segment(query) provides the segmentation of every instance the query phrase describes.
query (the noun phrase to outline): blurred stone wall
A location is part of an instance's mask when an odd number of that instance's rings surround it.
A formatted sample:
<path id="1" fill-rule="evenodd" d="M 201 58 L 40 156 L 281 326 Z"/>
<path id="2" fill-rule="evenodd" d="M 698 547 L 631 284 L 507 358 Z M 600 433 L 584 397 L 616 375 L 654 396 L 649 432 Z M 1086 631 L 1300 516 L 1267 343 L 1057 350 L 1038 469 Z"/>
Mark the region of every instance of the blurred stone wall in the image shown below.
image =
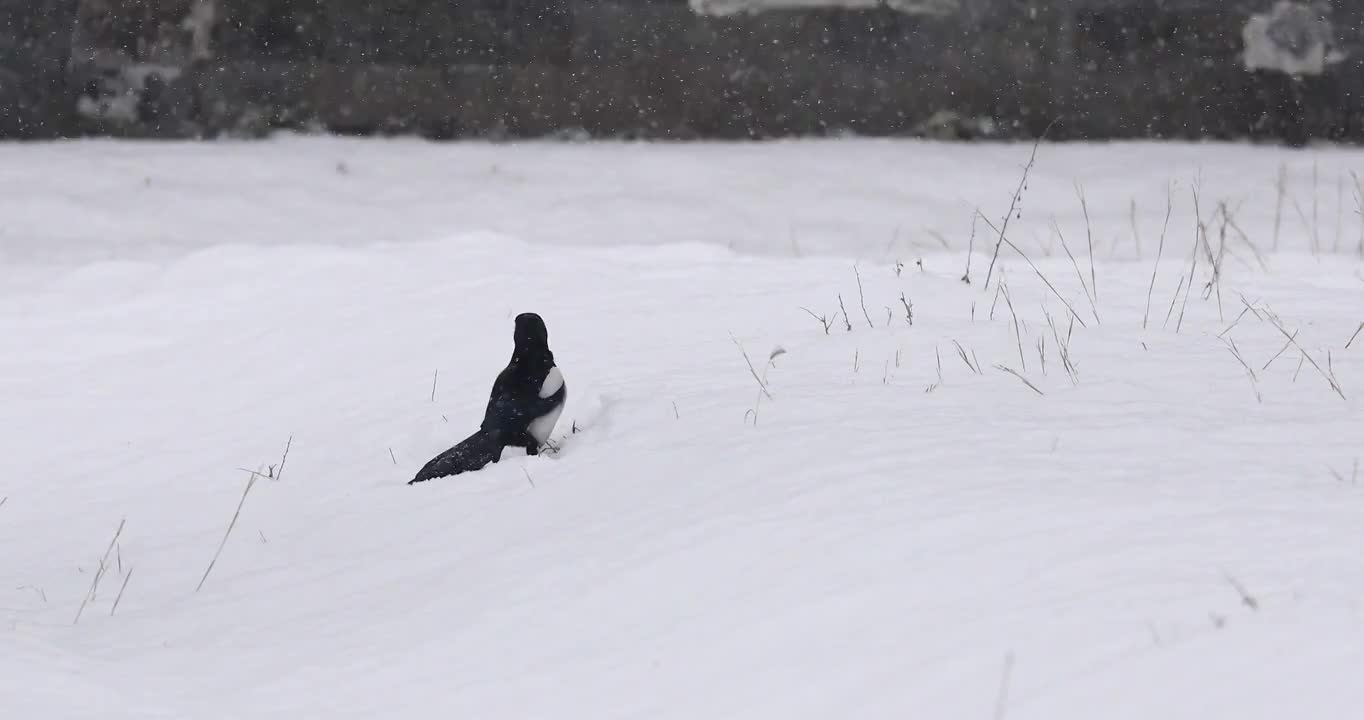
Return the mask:
<path id="1" fill-rule="evenodd" d="M 34 137 L 88 134 L 176 137 L 261 134 L 273 128 L 304 128 L 346 133 L 418 133 L 433 137 L 570 135 L 745 138 L 838 133 L 948 137 L 1034 137 L 1049 126 L 1053 138 L 1283 138 L 1364 139 L 1360 29 L 1364 3 L 1293 2 L 1292 22 L 1329 20 L 1332 56 L 1323 73 L 1298 76 L 1246 68 L 1243 33 L 1252 17 L 1267 18 L 1279 0 L 970 0 L 857 4 L 855 9 L 805 8 L 701 15 L 684 0 L 0 0 L 0 136 Z M 1319 32 L 1274 19 L 1270 47 L 1303 54 Z"/>

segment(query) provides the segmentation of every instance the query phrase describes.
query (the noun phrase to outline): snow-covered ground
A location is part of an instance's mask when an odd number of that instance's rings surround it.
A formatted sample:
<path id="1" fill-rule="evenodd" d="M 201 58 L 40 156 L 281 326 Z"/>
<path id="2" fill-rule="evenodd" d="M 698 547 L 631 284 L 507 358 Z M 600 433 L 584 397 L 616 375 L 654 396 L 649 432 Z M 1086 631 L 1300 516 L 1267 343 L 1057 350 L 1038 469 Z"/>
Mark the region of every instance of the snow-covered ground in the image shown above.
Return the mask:
<path id="1" fill-rule="evenodd" d="M 964 285 L 974 207 L 999 224 L 1031 148 L 861 140 L 751 144 L 465 144 L 294 138 L 254 144 L 74 143 L 0 146 L 0 708 L 12 718 L 1035 718 L 1040 720 L 1357 718 L 1364 694 L 1364 333 L 1364 273 L 1352 170 L 1364 168 L 1360 151 L 1145 144 L 1042 146 L 1008 234 L 1037 268 L 1006 247 L 987 287 L 993 232 L 980 221 Z M 406 487 L 419 465 L 472 430 L 511 345 L 511 317 L 539 311 L 570 389 L 558 453 L 529 459 L 514 451 L 481 473 Z M 253 483 L 213 570 L 197 591 L 255 469 L 280 476 Z M 1194 240 L 1194 180 L 1218 273 Z M 1096 258 L 1093 267 L 1076 182 L 1084 188 Z M 1159 266 L 1155 262 L 1170 183 L 1171 217 Z M 1054 217 L 1076 259 L 1073 265 L 1049 227 Z M 744 353 L 771 390 L 764 398 Z"/>

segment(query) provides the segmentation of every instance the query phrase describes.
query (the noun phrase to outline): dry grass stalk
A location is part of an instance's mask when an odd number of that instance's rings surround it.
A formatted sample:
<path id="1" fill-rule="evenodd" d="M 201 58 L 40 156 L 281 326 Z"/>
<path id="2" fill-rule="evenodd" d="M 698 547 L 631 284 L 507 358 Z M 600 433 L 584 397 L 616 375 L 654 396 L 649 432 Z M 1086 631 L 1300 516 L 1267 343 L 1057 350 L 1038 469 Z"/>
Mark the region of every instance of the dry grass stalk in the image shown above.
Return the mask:
<path id="1" fill-rule="evenodd" d="M 264 477 L 260 472 L 253 472 L 249 474 L 247 484 L 221 541 L 210 563 L 195 590 L 196 593 L 202 588 L 220 556 L 231 533 L 235 526 L 250 490 L 254 487 L 258 477 Z"/>
<path id="2" fill-rule="evenodd" d="M 1016 370 L 1000 364 L 995 364 L 996 369 L 1014 376 L 1039 395 L 1044 395 L 1044 393 L 1025 377 Z"/>
<path id="3" fill-rule="evenodd" d="M 865 299 L 862 282 L 860 278 L 860 273 L 855 265 L 854 270 L 859 293 L 859 300 L 864 317 L 869 326 L 870 329 L 874 329 L 874 325 L 870 317 L 865 304 Z"/>
<path id="4" fill-rule="evenodd" d="M 135 570 L 135 567 L 130 567 L 128 573 L 125 575 L 119 591 L 111 608 L 110 614 L 111 618 L 115 613 L 128 584 Z"/>
<path id="5" fill-rule="evenodd" d="M 840 312 L 844 320 L 847 332 L 852 332 L 852 325 L 848 316 L 840 293 L 838 297 Z"/>
<path id="6" fill-rule="evenodd" d="M 1186 278 L 1182 274 L 1175 293 L 1173 297 L 1164 322 L 1163 327 L 1168 327 L 1168 322 L 1173 316 L 1173 311 L 1179 299 L 1180 295 L 1184 288 Z"/>
<path id="7" fill-rule="evenodd" d="M 1223 264 L 1227 248 L 1227 232 L 1229 227 L 1228 212 L 1225 202 L 1221 202 L 1219 206 L 1219 211 L 1222 217 L 1222 222 L 1219 234 L 1219 248 L 1213 262 L 1212 276 L 1205 287 L 1204 300 L 1208 298 L 1211 293 L 1216 293 L 1219 313 L 1219 321 L 1224 321 L 1222 297 L 1220 287 L 1220 281 Z"/>
<path id="8" fill-rule="evenodd" d="M 1241 229 L 1235 218 L 1234 212 L 1225 216 L 1225 219 L 1245 247 L 1250 250 L 1261 270 L 1268 272 L 1269 268 L 1267 262 L 1263 254 L 1260 250 L 1249 238 L 1246 232 Z"/>
<path id="9" fill-rule="evenodd" d="M 1254 393 L 1258 403 L 1263 403 L 1262 396 L 1258 388 L 1258 379 L 1254 371 L 1245 360 L 1235 343 L 1233 339 L 1224 340 L 1229 350 L 1235 359 L 1240 363 L 1247 373 Z"/>
<path id="10" fill-rule="evenodd" d="M 1057 120 L 1053 120 L 1036 140 L 1032 148 L 1028 162 L 1025 166 L 1019 183 L 1012 197 L 1009 209 L 1003 220 L 1002 227 L 998 229 L 998 238 L 987 273 L 985 287 L 988 288 L 1001 248 L 1004 243 L 1007 230 L 1010 221 L 1018 211 L 1018 204 L 1027 186 L 1028 176 L 1035 163 L 1038 148 Z"/>
<path id="11" fill-rule="evenodd" d="M 109 556 L 116 544 L 126 523 L 126 518 L 122 518 L 105 552 L 101 558 L 90 588 L 83 599 L 73 620 L 73 625 L 77 624 L 87 604 L 95 598 L 100 582 L 105 574 L 108 567 Z"/>
<path id="12" fill-rule="evenodd" d="M 1006 283 L 1001 280 L 1000 284 L 1003 293 L 1013 321 L 1014 331 L 1018 352 L 1023 369 L 1026 371 L 1026 362 L 1023 349 L 1019 321 L 1012 303 L 1010 294 Z"/>
<path id="13" fill-rule="evenodd" d="M 1342 400 L 1347 399 L 1342 388 L 1334 376 L 1333 372 L 1329 372 L 1320 365 L 1296 340 L 1297 332 L 1290 334 L 1284 327 L 1278 317 L 1271 312 L 1267 312 L 1272 324 L 1299 351 L 1305 361 L 1311 364 L 1326 381 L 1330 387 Z"/>
<path id="14" fill-rule="evenodd" d="M 976 235 L 977 223 L 979 211 L 977 207 L 976 211 L 972 216 L 971 230 L 968 245 L 968 249 L 965 272 L 961 279 L 964 284 L 971 285 L 970 274 L 970 269 L 971 261 L 974 250 L 974 242 Z"/>
<path id="15" fill-rule="evenodd" d="M 1278 352 L 1267 361 L 1262 368 L 1262 371 L 1267 371 L 1270 365 L 1287 351 L 1292 345 L 1298 333 L 1299 332 L 1295 330 L 1292 337 L 1287 340 Z"/>
<path id="16" fill-rule="evenodd" d="M 259 471 L 249 472 L 247 484 L 221 541 L 215 553 L 204 574 L 196 587 L 195 592 L 200 591 L 205 583 L 221 554 L 239 518 L 246 499 L 257 480 L 262 477 L 275 480 L 281 479 L 282 475 L 292 443 L 292 434 L 287 441 L 279 466 L 270 466 L 268 475 L 262 475 Z"/>
<path id="17" fill-rule="evenodd" d="M 1188 298 L 1194 284 L 1196 272 L 1200 238 L 1206 243 L 1206 228 L 1202 219 L 1199 200 L 1199 186 L 1196 182 L 1192 189 L 1196 221 L 1194 249 L 1191 259 L 1191 266 L 1185 291 L 1184 300 L 1179 317 L 1177 321 L 1176 333 L 1180 332 L 1185 314 Z M 1211 249 L 1207 250 L 1211 258 Z"/>
<path id="18" fill-rule="evenodd" d="M 1364 322 L 1361 322 L 1359 326 L 1353 334 L 1350 339 L 1344 346 L 1347 351 L 1354 342 L 1364 330 Z M 0 505 L 4 504 L 0 501 Z"/>
<path id="19" fill-rule="evenodd" d="M 1078 374 L 1077 369 L 1071 358 L 1069 343 L 1068 339 L 1063 341 L 1053 318 L 1044 306 L 1043 311 L 1053 335 L 1054 343 L 1057 348 L 1057 352 L 1062 362 L 1063 366 L 1071 380 L 1073 385 L 1078 383 Z"/>
<path id="20" fill-rule="evenodd" d="M 763 379 L 757 372 L 741 343 L 731 334 L 730 336 L 732 341 L 740 351 L 752 376 L 758 384 L 762 394 L 769 399 L 773 399 Z"/>
<path id="21" fill-rule="evenodd" d="M 818 315 L 803 306 L 799 308 L 805 312 L 821 324 L 825 335 L 830 335 L 830 329 L 837 316 L 832 319 L 822 315 Z"/>
<path id="22" fill-rule="evenodd" d="M 1148 324 L 1151 301 L 1160 261 L 1163 253 L 1163 248 L 1172 212 L 1173 196 L 1173 186 L 1167 186 L 1167 209 L 1159 241 L 1157 254 L 1154 265 L 1146 303 L 1146 308 L 1143 321 L 1143 329 L 1147 328 Z"/>
<path id="23" fill-rule="evenodd" d="M 1217 335 L 1219 339 L 1225 336 L 1238 326 L 1241 321 L 1249 312 L 1249 308 L 1243 308 L 1242 312 L 1237 317 L 1231 324 Z"/>
<path id="24" fill-rule="evenodd" d="M 983 374 L 978 365 L 972 363 L 972 361 L 958 341 L 954 340 L 952 341 L 958 352 L 960 357 L 964 363 L 973 373 L 978 375 Z"/>
<path id="25" fill-rule="evenodd" d="M 1071 314 L 1073 320 L 1079 322 L 1082 327 L 1087 327 L 1083 320 L 1068 301 L 1064 298 L 1050 281 L 1021 249 L 1001 234 L 1001 242 L 1007 245 L 1022 257 L 1030 267 Z M 993 224 L 983 216 L 980 218 L 993 228 Z M 993 309 L 991 317 L 993 318 Z"/>
<path id="26" fill-rule="evenodd" d="M 1086 197 L 1083 190 L 1083 186 L 1077 182 L 1075 188 L 1081 205 L 1083 216 L 1085 221 L 1088 245 L 1090 270 L 1090 280 L 1091 296 L 1093 301 L 1097 303 L 1097 281 L 1094 263 L 1094 249 L 1092 227 L 1088 210 Z"/>
<path id="27" fill-rule="evenodd" d="M 1094 316 L 1097 324 L 1103 324 L 1097 310 L 1094 295 L 1087 284 L 1075 258 L 1070 250 L 1062 232 L 1054 217 L 1052 219 L 1052 229 L 1059 238 L 1063 248 L 1069 259 L 1085 294 L 1091 308 L 1091 312 Z"/>

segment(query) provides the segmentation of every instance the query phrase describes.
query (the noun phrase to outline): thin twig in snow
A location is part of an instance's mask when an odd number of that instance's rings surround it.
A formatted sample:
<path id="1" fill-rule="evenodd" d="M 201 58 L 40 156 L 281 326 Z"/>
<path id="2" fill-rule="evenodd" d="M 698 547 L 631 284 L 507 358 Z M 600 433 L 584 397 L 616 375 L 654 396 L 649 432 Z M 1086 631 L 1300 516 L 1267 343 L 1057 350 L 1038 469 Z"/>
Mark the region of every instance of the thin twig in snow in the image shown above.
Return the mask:
<path id="1" fill-rule="evenodd" d="M 1083 327 L 1088 327 L 1072 306 L 1059 292 L 1050 281 L 1031 260 L 1023 251 L 1001 234 L 1001 242 L 1008 245 L 1012 249 L 1019 254 L 1051 291 L 1062 303 L 1069 311 L 1073 319 L 1078 322 Z M 993 224 L 988 219 L 983 216 L 980 218 L 993 228 Z"/>
<path id="2" fill-rule="evenodd" d="M 128 584 L 135 570 L 135 567 L 130 567 L 128 573 L 125 575 L 119 591 L 111 608 L 110 614 L 111 618 L 115 613 Z"/>
<path id="3" fill-rule="evenodd" d="M 1206 239 L 1205 227 L 1201 215 L 1199 200 L 1199 183 L 1195 183 L 1192 190 L 1193 194 L 1196 223 L 1194 249 L 1192 255 L 1188 280 L 1180 315 L 1177 321 L 1176 334 L 1180 332 L 1187 305 L 1188 297 L 1194 284 L 1196 271 L 1200 238 Z"/>
<path id="4" fill-rule="evenodd" d="M 1001 280 L 1000 285 L 1012 317 L 1018 352 L 1023 369 L 1026 371 L 1026 362 L 1022 345 L 1021 334 L 1018 318 L 1015 311 L 1007 285 Z"/>
<path id="5" fill-rule="evenodd" d="M 870 328 L 874 330 L 874 326 L 865 305 L 865 300 L 862 283 L 860 277 L 860 273 L 854 264 L 854 270 L 859 292 L 859 301 L 866 320 Z"/>
<path id="6" fill-rule="evenodd" d="M 109 556 L 116 544 L 126 523 L 126 518 L 122 518 L 101 560 L 93 578 L 91 586 L 83 599 L 73 620 L 73 625 L 77 624 L 87 604 L 95 597 L 99 584 L 107 569 Z"/>
<path id="7" fill-rule="evenodd" d="M 1238 580 L 1228 573 L 1224 573 L 1224 577 L 1228 583 L 1238 594 L 1243 604 L 1253 611 L 1258 611 L 1259 607 L 1259 603 Z"/>
<path id="8" fill-rule="evenodd" d="M 763 380 L 756 371 L 750 359 L 742 345 L 731 333 L 730 337 L 743 356 L 750 372 L 759 386 L 763 395 L 772 400 L 772 396 Z"/>
<path id="9" fill-rule="evenodd" d="M 1343 390 L 1333 375 L 1322 368 L 1317 362 L 1296 340 L 1296 333 L 1290 334 L 1275 315 L 1268 313 L 1271 321 L 1275 328 L 1289 340 L 1301 354 L 1303 359 L 1314 367 L 1328 383 L 1329 387 L 1343 400 L 1347 399 Z"/>
<path id="10" fill-rule="evenodd" d="M 968 246 L 968 251 L 965 272 L 961 279 L 967 285 L 971 285 L 970 274 L 970 269 L 971 261 L 974 250 L 974 242 L 976 235 L 978 208 L 976 212 L 972 217 L 971 231 Z"/>
<path id="11" fill-rule="evenodd" d="M 1249 308 L 1243 308 L 1242 312 L 1237 317 L 1229 326 L 1222 331 L 1218 333 L 1217 337 L 1221 338 L 1231 332 L 1234 328 L 1238 326 L 1240 322 L 1249 311 Z"/>
<path id="12" fill-rule="evenodd" d="M 253 473 L 248 476 L 247 484 L 221 541 L 210 563 L 196 588 L 195 592 L 200 591 L 219 558 L 232 531 L 238 519 L 247 496 L 261 473 Z"/>
<path id="13" fill-rule="evenodd" d="M 1364 322 L 1361 322 L 1359 326 L 1351 337 L 1349 341 L 1344 346 L 1347 351 L 1350 348 L 1354 341 L 1361 333 L 1364 329 Z M 4 504 L 0 501 L 0 505 Z"/>
<path id="14" fill-rule="evenodd" d="M 1270 365 L 1292 346 L 1298 332 L 1295 330 L 1292 337 L 1289 338 L 1278 352 L 1268 360 L 1262 368 L 1262 371 L 1267 371 Z"/>
<path id="15" fill-rule="evenodd" d="M 1040 395 L 1044 395 L 1044 393 L 1025 377 L 1017 371 L 1001 364 L 996 364 L 995 367 L 999 370 L 1007 373 L 1013 375 L 1035 392 Z"/>
<path id="16" fill-rule="evenodd" d="M 1012 197 L 1008 212 L 1003 220 L 1002 226 L 998 231 L 999 239 L 994 250 L 987 274 L 985 288 L 988 289 L 994 268 L 1002 246 L 1005 240 L 1007 229 L 1010 221 L 1018 209 L 1018 203 L 1027 186 L 1028 176 L 1035 162 L 1038 148 L 1057 120 L 1053 119 L 1052 121 L 1034 143 L 1028 162 L 1025 166 L 1019 183 Z"/>
<path id="17" fill-rule="evenodd" d="M 1170 306 L 1167 312 L 1167 316 L 1162 326 L 1167 328 L 1169 319 L 1173 316 L 1173 310 L 1178 301 L 1184 286 L 1186 278 L 1181 274 L 1180 280 Z"/>
<path id="18" fill-rule="evenodd" d="M 1152 296 L 1162 254 L 1167 231 L 1172 211 L 1173 195 L 1173 187 L 1167 184 L 1167 210 L 1159 241 L 1158 250 L 1154 265 L 1146 303 L 1146 309 L 1143 321 L 1143 329 L 1147 329 Z"/>
<path id="19" fill-rule="evenodd" d="M 802 306 L 798 308 L 804 311 L 818 322 L 820 323 L 826 335 L 830 335 L 830 329 L 833 323 L 834 319 L 830 319 L 825 316 L 816 314 L 807 308 Z"/>
<path id="20" fill-rule="evenodd" d="M 977 365 L 973 365 L 964 348 L 954 339 L 952 342 L 956 347 L 962 360 L 971 371 L 976 374 L 982 374 Z"/>
<path id="21" fill-rule="evenodd" d="M 1094 252 L 1092 228 L 1088 210 L 1086 198 L 1083 190 L 1083 186 L 1077 182 L 1075 188 L 1081 204 L 1083 215 L 1085 221 L 1089 252 L 1090 276 L 1090 284 L 1093 302 L 1097 303 L 1097 282 L 1094 263 Z"/>
<path id="22" fill-rule="evenodd" d="M 1054 231 L 1060 239 L 1063 249 L 1070 260 L 1091 307 L 1091 311 L 1095 318 L 1097 324 L 1103 324 L 1098 314 L 1093 295 L 1085 280 L 1082 272 L 1079 267 L 1076 259 L 1069 248 L 1062 232 L 1054 217 L 1051 219 L 1052 225 Z"/>

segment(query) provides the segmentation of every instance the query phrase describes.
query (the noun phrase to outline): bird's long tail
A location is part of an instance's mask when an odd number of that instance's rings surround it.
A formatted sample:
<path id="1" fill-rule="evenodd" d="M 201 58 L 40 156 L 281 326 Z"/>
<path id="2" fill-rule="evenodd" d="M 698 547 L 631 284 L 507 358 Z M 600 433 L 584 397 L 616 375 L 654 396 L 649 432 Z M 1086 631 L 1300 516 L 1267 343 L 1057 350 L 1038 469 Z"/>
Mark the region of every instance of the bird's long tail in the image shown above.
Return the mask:
<path id="1" fill-rule="evenodd" d="M 503 445 L 491 431 L 479 430 L 453 447 L 440 454 L 427 463 L 408 484 L 412 484 L 436 478 L 455 475 L 480 469 L 500 458 Z"/>

